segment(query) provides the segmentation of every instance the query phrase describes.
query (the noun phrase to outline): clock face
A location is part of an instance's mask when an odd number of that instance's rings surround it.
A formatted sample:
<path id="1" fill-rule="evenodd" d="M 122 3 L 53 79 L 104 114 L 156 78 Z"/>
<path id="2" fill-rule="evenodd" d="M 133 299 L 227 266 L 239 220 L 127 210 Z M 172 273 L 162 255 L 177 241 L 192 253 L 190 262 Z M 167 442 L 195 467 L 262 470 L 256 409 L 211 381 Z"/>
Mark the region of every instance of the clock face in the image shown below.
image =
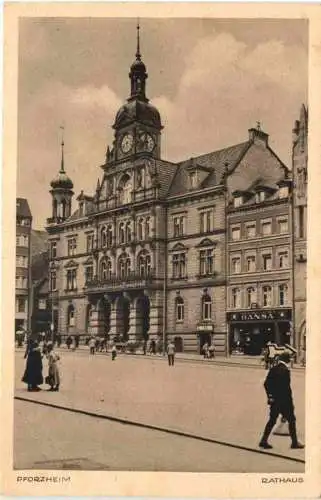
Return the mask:
<path id="1" fill-rule="evenodd" d="M 130 134 L 128 133 L 123 136 L 121 143 L 121 148 L 124 153 L 128 153 L 132 148 L 133 144 L 133 136 Z"/>
<path id="2" fill-rule="evenodd" d="M 153 150 L 155 146 L 155 142 L 153 138 L 150 134 L 143 132 L 139 137 L 139 141 L 140 147 L 141 147 L 149 152 L 153 151 Z"/>

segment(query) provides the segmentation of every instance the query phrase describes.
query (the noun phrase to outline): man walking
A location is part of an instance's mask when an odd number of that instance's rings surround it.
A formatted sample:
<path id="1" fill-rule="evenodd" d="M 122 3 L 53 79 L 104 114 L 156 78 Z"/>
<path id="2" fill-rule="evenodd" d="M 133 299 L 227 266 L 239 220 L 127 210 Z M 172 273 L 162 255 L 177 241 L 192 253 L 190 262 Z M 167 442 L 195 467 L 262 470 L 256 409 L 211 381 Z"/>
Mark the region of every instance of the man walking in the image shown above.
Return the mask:
<path id="1" fill-rule="evenodd" d="M 290 376 L 290 371 L 288 367 L 291 358 L 289 352 L 284 352 L 279 355 L 279 359 L 278 364 L 272 367 L 269 372 L 264 383 L 265 390 L 268 398 L 268 403 L 270 407 L 270 415 L 260 442 L 259 447 L 266 449 L 271 449 L 272 447 L 268 442 L 269 436 L 280 414 L 288 421 L 289 431 L 292 442 L 291 447 L 293 449 L 301 449 L 305 446 L 299 442 L 297 438 L 296 425 L 296 419 L 294 413 Z"/>
<path id="2" fill-rule="evenodd" d="M 168 362 L 169 366 L 174 366 L 175 348 L 175 346 L 171 340 L 170 339 L 168 346 L 167 345 Z"/>

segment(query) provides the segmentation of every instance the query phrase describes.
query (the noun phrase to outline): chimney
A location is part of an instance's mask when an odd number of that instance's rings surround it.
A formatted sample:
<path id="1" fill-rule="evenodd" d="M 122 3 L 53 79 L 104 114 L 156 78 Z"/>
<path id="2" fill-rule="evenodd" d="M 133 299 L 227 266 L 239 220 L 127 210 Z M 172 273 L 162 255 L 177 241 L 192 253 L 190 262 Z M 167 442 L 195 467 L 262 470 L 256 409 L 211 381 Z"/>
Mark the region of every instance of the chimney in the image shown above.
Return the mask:
<path id="1" fill-rule="evenodd" d="M 268 146 L 268 139 L 269 135 L 262 131 L 260 122 L 257 122 L 257 127 L 255 128 L 250 128 L 248 132 L 249 132 L 249 140 L 254 143 L 257 144 L 262 144 L 262 143 L 266 146 Z"/>

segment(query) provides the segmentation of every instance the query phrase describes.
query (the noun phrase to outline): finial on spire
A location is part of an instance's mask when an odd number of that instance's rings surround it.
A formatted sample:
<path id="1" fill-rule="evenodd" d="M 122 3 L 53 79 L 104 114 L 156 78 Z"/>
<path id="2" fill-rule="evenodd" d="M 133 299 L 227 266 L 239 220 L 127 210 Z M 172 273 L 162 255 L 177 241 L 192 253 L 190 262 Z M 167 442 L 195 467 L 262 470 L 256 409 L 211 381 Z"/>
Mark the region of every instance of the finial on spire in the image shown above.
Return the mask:
<path id="1" fill-rule="evenodd" d="M 259 121 L 255 122 L 257 123 L 257 130 L 259 130 L 260 132 L 261 128 L 261 122 Z"/>
<path id="2" fill-rule="evenodd" d="M 65 173 L 64 166 L 64 126 L 60 126 L 61 132 L 62 130 L 61 137 L 61 168 L 60 172 L 63 173 Z"/>
<path id="3" fill-rule="evenodd" d="M 139 17 L 137 20 L 137 27 L 136 25 L 137 31 L 137 43 L 136 58 L 137 60 L 141 60 L 140 45 L 140 30 Z"/>

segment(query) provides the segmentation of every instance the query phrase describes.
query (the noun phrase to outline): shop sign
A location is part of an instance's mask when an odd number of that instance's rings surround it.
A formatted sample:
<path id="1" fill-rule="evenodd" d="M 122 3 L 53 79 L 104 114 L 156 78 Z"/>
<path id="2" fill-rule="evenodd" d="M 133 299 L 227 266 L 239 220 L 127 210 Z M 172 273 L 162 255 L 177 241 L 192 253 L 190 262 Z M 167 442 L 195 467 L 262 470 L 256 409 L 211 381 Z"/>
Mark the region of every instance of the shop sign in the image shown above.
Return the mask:
<path id="1" fill-rule="evenodd" d="M 197 325 L 197 331 L 213 331 L 213 325 L 211 324 L 199 324 L 201 325 Z"/>
<path id="2" fill-rule="evenodd" d="M 246 322 L 257 321 L 264 321 L 283 320 L 287 320 L 291 319 L 291 309 L 286 309 L 284 310 L 264 310 L 248 311 L 231 313 L 227 313 L 227 320 L 232 321 L 242 321 Z"/>

